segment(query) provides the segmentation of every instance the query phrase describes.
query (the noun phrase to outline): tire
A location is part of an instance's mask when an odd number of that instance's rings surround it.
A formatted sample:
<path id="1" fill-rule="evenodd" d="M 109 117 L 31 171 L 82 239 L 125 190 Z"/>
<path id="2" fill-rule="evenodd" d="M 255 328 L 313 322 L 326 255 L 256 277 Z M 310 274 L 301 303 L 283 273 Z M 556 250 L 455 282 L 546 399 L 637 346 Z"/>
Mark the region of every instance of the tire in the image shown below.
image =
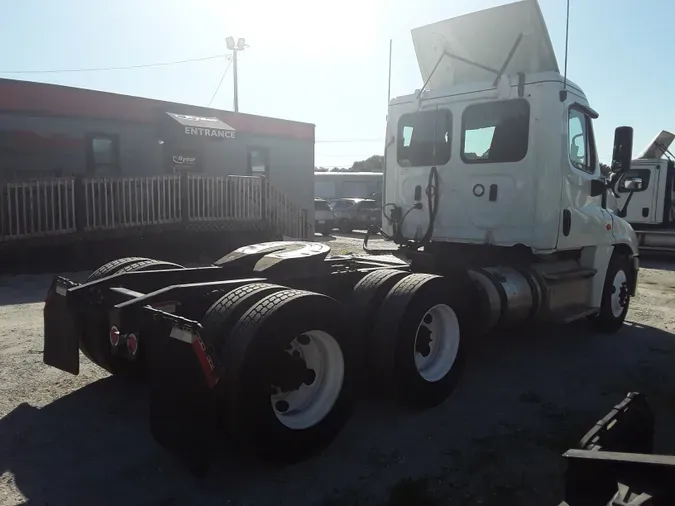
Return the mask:
<path id="1" fill-rule="evenodd" d="M 223 349 L 224 382 L 226 393 L 223 398 L 228 429 L 240 450 L 253 453 L 279 463 L 297 462 L 318 452 L 331 442 L 343 428 L 351 414 L 353 406 L 353 368 L 352 337 L 346 326 L 344 308 L 335 300 L 323 295 L 299 290 L 284 290 L 266 296 L 249 309 L 235 325 Z M 286 385 L 286 391 L 292 391 L 302 382 L 310 382 L 303 391 L 314 385 L 317 403 L 300 405 L 307 409 L 293 410 L 293 398 L 279 399 L 279 390 L 272 386 L 279 383 L 283 366 L 281 360 L 288 362 L 291 355 L 285 351 L 291 345 L 300 356 L 300 349 L 309 353 L 314 349 L 317 357 L 323 355 L 316 365 L 313 379 L 307 379 L 308 370 L 296 370 L 295 385 Z M 277 396 L 273 406 L 273 395 Z"/>
<path id="2" fill-rule="evenodd" d="M 349 311 L 352 316 L 356 335 L 360 336 L 357 342 L 360 347 L 357 351 L 358 371 L 360 382 L 367 379 L 365 363 L 373 363 L 375 353 L 372 336 L 376 318 L 382 303 L 389 292 L 397 282 L 411 273 L 394 269 L 382 269 L 370 273 L 365 276 L 355 285 L 348 303 Z"/>
<path id="3" fill-rule="evenodd" d="M 91 282 L 117 273 L 121 269 L 127 266 L 127 265 L 149 260 L 151 259 L 143 257 L 125 257 L 107 263 L 97 269 L 87 278 L 87 282 Z"/>
<path id="4" fill-rule="evenodd" d="M 346 219 L 342 219 L 339 224 L 339 228 L 340 232 L 345 233 L 351 233 L 352 229 L 348 220 Z"/>
<path id="5" fill-rule="evenodd" d="M 630 281 L 633 267 L 628 257 L 620 253 L 614 253 L 609 263 L 606 273 L 601 302 L 600 312 L 596 315 L 591 316 L 589 320 L 591 327 L 596 331 L 602 333 L 616 333 L 623 325 L 630 305 Z"/>
<path id="6" fill-rule="evenodd" d="M 235 289 L 223 295 L 208 309 L 201 322 L 204 330 L 204 338 L 213 345 L 219 355 L 222 351 L 223 346 L 232 330 L 244 313 L 260 300 L 268 295 L 284 290 L 283 286 L 265 283 L 251 283 Z"/>
<path id="7" fill-rule="evenodd" d="M 150 259 L 143 257 L 125 257 L 107 263 L 97 269 L 88 276 L 86 282 L 92 282 L 117 273 L 120 270 L 129 265 L 148 260 Z M 87 346 L 88 339 L 82 338 L 79 343 L 79 348 L 86 357 L 93 362 L 95 362 Z"/>
<path id="8" fill-rule="evenodd" d="M 436 406 L 449 397 L 459 380 L 464 364 L 464 348 L 461 337 L 465 334 L 461 316 L 467 314 L 468 307 L 462 290 L 454 287 L 450 279 L 431 274 L 412 274 L 402 279 L 390 290 L 379 309 L 375 323 L 370 349 L 368 355 L 379 386 L 401 402 L 412 407 L 425 408 Z M 425 341 L 424 328 L 431 332 L 434 325 L 439 337 Z"/>
<path id="9" fill-rule="evenodd" d="M 88 312 L 80 344 L 80 348 L 87 358 L 113 375 L 132 380 L 142 379 L 145 371 L 144 358 L 144 349 L 143 340 L 139 339 L 139 347 L 136 359 L 132 361 L 112 354 L 109 342 L 108 316 L 104 311 Z M 108 272 L 99 278 L 121 273 L 176 268 L 185 268 L 179 264 L 149 259 L 140 259 L 133 262 L 126 263 L 120 268 L 105 270 L 106 265 L 96 271 Z"/>

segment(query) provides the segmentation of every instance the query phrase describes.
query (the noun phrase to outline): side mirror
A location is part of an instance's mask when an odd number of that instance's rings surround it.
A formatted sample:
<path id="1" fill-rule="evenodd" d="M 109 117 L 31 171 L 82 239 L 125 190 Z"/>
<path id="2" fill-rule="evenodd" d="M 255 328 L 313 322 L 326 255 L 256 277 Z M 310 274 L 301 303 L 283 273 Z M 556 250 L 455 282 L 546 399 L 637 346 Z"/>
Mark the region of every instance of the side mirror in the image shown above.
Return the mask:
<path id="1" fill-rule="evenodd" d="M 642 190 L 643 184 L 643 182 L 641 178 L 629 178 L 624 181 L 623 186 L 626 190 L 631 191 L 638 191 Z"/>
<path id="2" fill-rule="evenodd" d="M 611 168 L 612 172 L 625 172 L 629 170 L 632 159 L 633 133 L 633 127 L 623 126 L 615 128 L 615 133 L 613 149 L 612 163 Z"/>

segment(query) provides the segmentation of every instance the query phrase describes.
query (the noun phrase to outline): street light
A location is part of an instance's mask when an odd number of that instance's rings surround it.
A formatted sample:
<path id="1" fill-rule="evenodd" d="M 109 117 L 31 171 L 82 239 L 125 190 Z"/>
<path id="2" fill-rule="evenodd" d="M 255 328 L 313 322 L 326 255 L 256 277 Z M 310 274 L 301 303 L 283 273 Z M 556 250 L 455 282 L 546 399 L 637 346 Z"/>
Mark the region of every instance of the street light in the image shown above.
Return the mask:
<path id="1" fill-rule="evenodd" d="M 246 47 L 250 47 L 246 43 L 245 38 L 238 38 L 235 45 L 235 38 L 230 36 L 226 38 L 227 48 L 232 51 L 233 76 L 234 86 L 234 111 L 238 113 L 238 78 L 237 55 L 238 51 L 243 51 Z"/>

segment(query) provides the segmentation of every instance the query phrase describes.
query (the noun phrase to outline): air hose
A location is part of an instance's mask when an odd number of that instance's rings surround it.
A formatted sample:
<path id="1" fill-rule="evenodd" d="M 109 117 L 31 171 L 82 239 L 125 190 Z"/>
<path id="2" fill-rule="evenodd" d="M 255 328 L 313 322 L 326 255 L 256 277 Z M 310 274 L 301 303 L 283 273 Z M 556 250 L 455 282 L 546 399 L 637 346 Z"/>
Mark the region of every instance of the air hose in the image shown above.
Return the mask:
<path id="1" fill-rule="evenodd" d="M 427 229 L 421 240 L 417 241 L 406 241 L 402 235 L 402 230 L 403 224 L 409 213 L 414 210 L 420 210 L 424 207 L 419 201 L 404 214 L 401 213 L 401 208 L 391 203 L 385 204 L 382 208 L 382 212 L 384 216 L 392 225 L 393 232 L 391 236 L 387 234 L 379 227 L 374 225 L 369 228 L 364 239 L 363 248 L 368 254 L 376 255 L 379 254 L 391 254 L 397 250 L 374 250 L 368 248 L 368 241 L 371 235 L 381 234 L 386 240 L 391 240 L 400 245 L 399 249 L 417 250 L 429 243 L 433 235 L 435 219 L 436 219 L 439 202 L 439 192 L 438 171 L 436 166 L 432 166 L 429 173 L 428 184 L 425 192 L 427 196 L 427 206 L 429 218 Z M 386 207 L 392 207 L 391 213 L 387 216 Z"/>

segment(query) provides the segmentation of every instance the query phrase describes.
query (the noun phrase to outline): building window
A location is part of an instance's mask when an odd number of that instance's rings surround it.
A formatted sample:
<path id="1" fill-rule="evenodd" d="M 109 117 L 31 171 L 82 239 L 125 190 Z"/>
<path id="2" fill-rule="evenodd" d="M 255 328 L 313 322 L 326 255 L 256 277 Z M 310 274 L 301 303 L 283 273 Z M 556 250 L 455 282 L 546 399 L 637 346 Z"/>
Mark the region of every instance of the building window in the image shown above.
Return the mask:
<path id="1" fill-rule="evenodd" d="M 119 143 L 118 136 L 114 135 L 94 134 L 89 136 L 89 141 L 87 145 L 88 151 L 87 173 L 94 175 L 115 175 L 119 173 Z"/>
<path id="2" fill-rule="evenodd" d="M 452 116 L 450 110 L 438 109 L 436 110 L 422 111 L 401 116 L 398 125 L 397 157 L 400 167 L 413 167 L 439 165 L 444 165 L 449 161 L 451 152 Z"/>
<path id="3" fill-rule="evenodd" d="M 572 166 L 578 169 L 591 174 L 595 172 L 596 157 L 594 146 L 594 140 L 592 128 L 591 119 L 581 111 L 572 107 L 569 111 L 568 126 L 569 155 Z"/>
<path id="4" fill-rule="evenodd" d="M 528 101 L 521 99 L 493 102 L 471 105 L 464 110 L 462 118 L 462 146 L 461 159 L 468 164 L 518 162 L 526 156 L 528 150 L 530 109 Z"/>
<path id="5" fill-rule="evenodd" d="M 265 148 L 249 148 L 248 153 L 248 170 L 251 175 L 268 176 L 269 168 L 269 151 Z"/>

